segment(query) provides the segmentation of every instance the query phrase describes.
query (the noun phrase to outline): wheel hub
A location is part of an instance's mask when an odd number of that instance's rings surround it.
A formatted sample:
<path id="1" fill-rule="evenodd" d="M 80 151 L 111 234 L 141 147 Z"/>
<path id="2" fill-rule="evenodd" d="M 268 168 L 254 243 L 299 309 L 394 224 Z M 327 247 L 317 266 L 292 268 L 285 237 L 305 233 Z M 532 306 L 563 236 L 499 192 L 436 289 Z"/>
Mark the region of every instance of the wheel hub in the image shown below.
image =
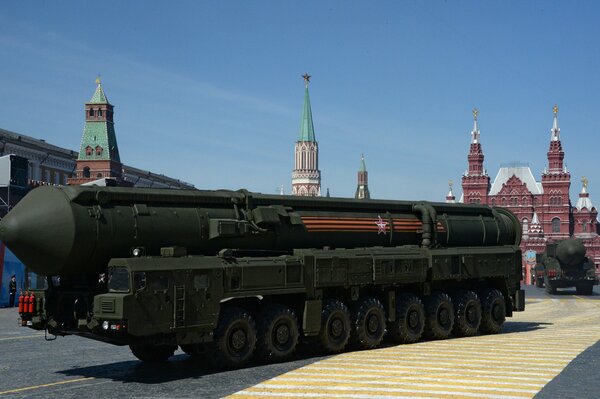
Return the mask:
<path id="1" fill-rule="evenodd" d="M 275 333 L 275 340 L 277 344 L 281 345 L 287 343 L 290 337 L 290 331 L 287 325 L 283 324 L 277 327 Z"/>
<path id="2" fill-rule="evenodd" d="M 343 335 L 344 328 L 342 320 L 341 321 L 338 317 L 331 322 L 331 326 L 330 330 L 333 337 L 338 338 Z"/>
<path id="3" fill-rule="evenodd" d="M 233 350 L 238 352 L 245 348 L 247 341 L 247 339 L 245 331 L 238 329 L 231 335 L 231 346 Z"/>
<path id="4" fill-rule="evenodd" d="M 440 324 L 440 325 L 445 326 L 449 323 L 449 314 L 448 309 L 447 309 L 444 307 L 439 311 L 438 316 L 438 320 Z"/>
<path id="5" fill-rule="evenodd" d="M 496 303 L 493 307 L 492 310 L 492 314 L 494 319 L 497 320 L 501 320 L 502 316 L 502 307 L 500 304 Z"/>
<path id="6" fill-rule="evenodd" d="M 466 316 L 468 323 L 473 324 L 476 322 L 476 313 L 477 313 L 474 305 L 472 305 L 467 307 Z"/>
<path id="7" fill-rule="evenodd" d="M 409 313 L 408 318 L 408 323 L 411 329 L 415 329 L 418 325 L 419 321 L 419 317 L 417 311 L 413 310 L 412 309 Z"/>
<path id="8" fill-rule="evenodd" d="M 376 314 L 372 314 L 368 319 L 367 324 L 367 328 L 370 334 L 372 334 L 376 333 L 379 329 L 380 324 L 379 319 Z"/>

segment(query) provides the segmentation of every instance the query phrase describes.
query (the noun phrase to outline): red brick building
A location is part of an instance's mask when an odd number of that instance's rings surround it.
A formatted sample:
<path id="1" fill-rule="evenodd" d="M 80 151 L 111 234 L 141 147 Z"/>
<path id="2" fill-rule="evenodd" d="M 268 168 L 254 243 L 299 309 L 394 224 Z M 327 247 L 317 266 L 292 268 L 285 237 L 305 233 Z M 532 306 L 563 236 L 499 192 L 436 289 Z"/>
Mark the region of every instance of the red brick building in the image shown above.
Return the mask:
<path id="1" fill-rule="evenodd" d="M 521 246 L 524 256 L 523 260 L 525 281 L 530 282 L 530 267 L 537 253 L 544 252 L 546 243 L 574 236 L 583 240 L 589 256 L 594 261 L 598 274 L 600 263 L 600 238 L 598 231 L 597 209 L 593 205 L 587 191 L 587 179 L 582 178 L 583 185 L 577 203 L 573 206 L 569 197 L 569 190 L 571 183 L 571 176 L 564 163 L 565 154 L 562 147 L 557 117 L 558 107 L 554 106 L 553 110 L 554 116 L 549 147 L 547 154 L 548 166 L 541 176 L 541 182 L 536 181 L 528 165 L 524 164 L 502 164 L 493 183 L 483 165 L 484 156 L 477 124 L 478 110 L 473 110 L 474 125 L 471 135 L 471 142 L 468 157 L 468 169 L 462 177 L 463 196 L 461 201 L 465 203 L 478 203 L 509 208 L 522 223 L 523 235 Z"/>

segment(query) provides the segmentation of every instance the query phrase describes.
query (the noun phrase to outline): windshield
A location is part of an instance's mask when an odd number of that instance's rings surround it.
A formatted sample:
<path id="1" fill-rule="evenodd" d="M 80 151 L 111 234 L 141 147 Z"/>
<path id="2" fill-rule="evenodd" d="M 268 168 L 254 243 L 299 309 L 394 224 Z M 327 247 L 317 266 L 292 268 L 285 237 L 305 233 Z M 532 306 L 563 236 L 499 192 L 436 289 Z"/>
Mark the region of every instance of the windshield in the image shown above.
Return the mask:
<path id="1" fill-rule="evenodd" d="M 128 270 L 124 267 L 113 267 L 108 270 L 108 288 L 109 292 L 129 292 L 129 274 Z"/>

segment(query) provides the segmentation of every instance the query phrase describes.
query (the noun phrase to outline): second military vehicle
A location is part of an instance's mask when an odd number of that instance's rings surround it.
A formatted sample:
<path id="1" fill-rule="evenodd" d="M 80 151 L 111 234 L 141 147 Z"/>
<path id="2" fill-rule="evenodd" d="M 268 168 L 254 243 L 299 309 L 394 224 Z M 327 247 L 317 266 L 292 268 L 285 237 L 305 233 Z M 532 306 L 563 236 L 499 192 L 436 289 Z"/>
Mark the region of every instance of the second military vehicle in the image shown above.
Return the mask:
<path id="1" fill-rule="evenodd" d="M 584 295 L 593 295 L 593 286 L 598 284 L 595 267 L 594 263 L 587 257 L 585 248 L 581 240 L 573 238 L 547 244 L 545 253 L 537 255 L 537 262 L 535 268 L 535 272 L 536 286 L 540 288 L 545 287 L 546 291 L 551 294 L 555 294 L 558 288 L 566 288 L 575 287 L 577 294 Z"/>
<path id="2" fill-rule="evenodd" d="M 386 332 L 397 343 L 417 342 L 423 335 L 433 339 L 499 332 L 507 316 L 524 309 L 524 292 L 521 288 L 520 223 L 510 211 L 477 205 L 265 195 L 243 191 L 187 191 L 79 186 L 75 187 L 44 187 L 33 190 L 0 222 L 0 238 L 35 273 L 47 275 L 48 288 L 27 293 L 21 308 L 22 324 L 57 335 L 77 335 L 120 345 L 129 345 L 134 355 L 145 361 L 167 360 L 178 347 L 221 368 L 241 367 L 254 357 L 269 363 L 289 359 L 301 339 L 309 341 L 323 353 L 338 353 L 348 346 L 365 349 L 379 346 Z"/>

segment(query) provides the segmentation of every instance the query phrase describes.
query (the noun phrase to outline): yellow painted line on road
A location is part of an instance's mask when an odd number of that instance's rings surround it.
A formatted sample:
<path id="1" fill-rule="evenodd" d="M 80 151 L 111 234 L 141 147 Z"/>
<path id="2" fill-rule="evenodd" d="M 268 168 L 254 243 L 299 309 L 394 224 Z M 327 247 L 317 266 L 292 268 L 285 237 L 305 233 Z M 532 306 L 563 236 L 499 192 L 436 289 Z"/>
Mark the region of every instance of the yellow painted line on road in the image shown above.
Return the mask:
<path id="1" fill-rule="evenodd" d="M 286 373 L 233 394 L 227 397 L 232 399 L 255 398 L 320 398 L 324 397 L 352 399 L 417 398 L 486 398 L 490 399 L 521 398 L 532 398 L 549 382 L 563 371 L 566 366 L 582 352 L 600 340 L 600 303 L 584 298 L 551 298 L 538 301 L 529 305 L 527 311 L 516 315 L 512 320 L 517 323 L 530 322 L 532 329 L 526 328 L 522 331 L 507 331 L 503 334 L 478 336 L 387 347 L 373 350 L 350 352 L 325 359 Z M 543 342 L 544 352 L 538 349 Z"/>
<path id="2" fill-rule="evenodd" d="M 95 377 L 85 377 L 87 378 L 82 378 L 71 380 L 67 380 L 44 384 L 26 387 L 9 390 L 0 392 L 0 395 L 15 393 L 31 390 L 43 388 L 53 386 L 73 383 L 91 380 Z"/>
<path id="3" fill-rule="evenodd" d="M 36 335 L 18 336 L 12 337 L 8 337 L 0 338 L 0 341 L 11 340 L 22 339 L 33 338 L 42 337 L 45 335 L 43 334 L 36 334 Z"/>

